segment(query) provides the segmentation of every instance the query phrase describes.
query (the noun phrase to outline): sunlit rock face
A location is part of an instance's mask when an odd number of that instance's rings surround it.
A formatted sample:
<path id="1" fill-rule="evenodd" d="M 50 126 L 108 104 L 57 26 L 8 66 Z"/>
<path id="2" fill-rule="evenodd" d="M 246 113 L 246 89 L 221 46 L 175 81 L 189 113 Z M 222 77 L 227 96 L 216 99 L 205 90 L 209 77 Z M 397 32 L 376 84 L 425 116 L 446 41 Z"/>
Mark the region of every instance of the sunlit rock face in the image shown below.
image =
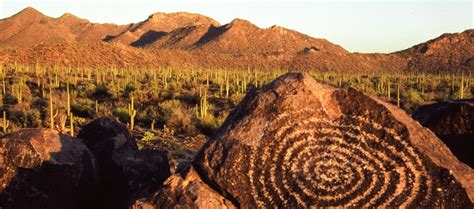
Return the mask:
<path id="1" fill-rule="evenodd" d="M 204 183 L 194 169 L 191 167 L 183 170 L 167 179 L 161 189 L 153 193 L 148 197 L 136 201 L 132 208 L 141 209 L 179 208 L 188 208 L 205 209 L 209 208 L 216 209 L 232 209 L 236 208 L 231 201 L 228 200 L 214 190 L 208 185 Z"/>
<path id="2" fill-rule="evenodd" d="M 458 161 L 441 141 L 429 130 L 421 126 L 398 108 L 350 88 L 338 89 L 319 84 L 307 74 L 291 73 L 282 76 L 258 90 L 248 94 L 241 103 L 229 116 L 214 138 L 209 141 L 202 149 L 194 162 L 194 166 L 205 182 L 215 188 L 227 198 L 242 208 L 256 208 L 281 207 L 285 208 L 342 206 L 359 207 L 470 207 L 474 197 L 473 170 Z"/>

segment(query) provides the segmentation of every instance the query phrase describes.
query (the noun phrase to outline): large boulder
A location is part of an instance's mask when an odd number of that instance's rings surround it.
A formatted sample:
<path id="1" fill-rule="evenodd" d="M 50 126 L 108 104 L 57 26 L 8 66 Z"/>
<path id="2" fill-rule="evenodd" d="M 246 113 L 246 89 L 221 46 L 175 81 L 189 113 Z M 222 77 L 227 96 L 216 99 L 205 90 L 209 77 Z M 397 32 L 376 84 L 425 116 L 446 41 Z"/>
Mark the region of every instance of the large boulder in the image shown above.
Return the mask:
<path id="1" fill-rule="evenodd" d="M 467 164 L 472 168 L 474 168 L 474 99 L 470 99 L 466 100 L 461 100 L 442 102 L 421 106 L 412 116 L 423 125 L 431 130 L 445 143 L 459 160 Z"/>
<path id="2" fill-rule="evenodd" d="M 81 140 L 69 137 L 48 129 L 27 129 L 5 136 L 0 139 L 0 208 L 4 209 L 9 208 L 45 208 L 52 209 L 95 208 L 95 192 L 97 179 L 96 164 L 93 155 L 82 142 Z"/>
<path id="3" fill-rule="evenodd" d="M 366 95 L 352 88 L 337 89 L 318 83 L 308 75 L 299 73 L 288 73 L 256 91 L 249 93 L 228 117 L 216 135 L 199 152 L 194 162 L 195 169 L 206 183 L 214 188 L 239 207 L 246 208 L 270 208 L 279 207 L 286 208 L 343 206 L 348 207 L 429 207 L 470 208 L 474 199 L 474 171 L 466 165 L 458 161 L 444 144 L 433 133 L 416 122 L 403 111 L 378 99 Z"/>
<path id="4" fill-rule="evenodd" d="M 150 197 L 138 200 L 132 208 L 139 209 L 149 209 L 172 208 L 196 208 L 229 209 L 236 208 L 231 202 L 212 189 L 201 180 L 199 176 L 192 167 L 185 169 L 179 173 L 173 175 L 166 180 L 162 188 L 158 191 L 154 193 Z"/>
<path id="5" fill-rule="evenodd" d="M 83 140 L 88 148 L 92 151 L 96 158 L 98 163 L 100 181 L 102 186 L 101 195 L 102 203 L 103 208 L 127 208 L 136 200 L 158 189 L 162 184 L 170 175 L 170 169 L 166 153 L 154 150 L 138 150 L 136 143 L 125 125 L 112 118 L 104 117 L 94 120 L 82 127 L 77 137 Z"/>

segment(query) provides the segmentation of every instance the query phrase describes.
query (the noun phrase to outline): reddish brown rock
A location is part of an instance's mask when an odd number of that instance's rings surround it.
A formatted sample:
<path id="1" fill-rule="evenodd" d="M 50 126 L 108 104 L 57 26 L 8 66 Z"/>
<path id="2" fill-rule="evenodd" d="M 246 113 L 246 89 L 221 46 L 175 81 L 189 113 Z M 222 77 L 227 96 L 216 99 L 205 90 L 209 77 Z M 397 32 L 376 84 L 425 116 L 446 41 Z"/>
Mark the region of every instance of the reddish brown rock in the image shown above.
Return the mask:
<path id="1" fill-rule="evenodd" d="M 426 127 L 433 131 L 450 149 L 459 160 L 467 164 L 473 169 L 474 167 L 474 99 L 470 99 L 468 100 L 460 100 L 438 103 L 422 106 L 413 114 L 413 117 Z"/>
<path id="2" fill-rule="evenodd" d="M 473 206 L 474 194 L 474 171 L 456 159 L 449 150 L 433 133 L 416 122 L 403 111 L 378 99 L 371 97 L 351 88 L 337 89 L 320 84 L 308 75 L 299 73 L 290 73 L 279 78 L 258 90 L 247 95 L 240 104 L 228 117 L 216 135 L 202 148 L 194 163 L 195 168 L 205 182 L 210 185 L 239 207 L 246 208 L 267 208 L 280 207 L 284 208 L 344 206 L 349 207 L 431 207 L 468 208 Z"/>
<path id="3" fill-rule="evenodd" d="M 188 169 L 172 176 L 166 180 L 162 189 L 154 194 L 150 198 L 137 201 L 132 207 L 138 209 L 148 209 L 171 208 L 206 208 L 219 209 L 236 208 L 232 203 L 211 188 L 203 182 L 193 168 L 188 168 Z"/>
<path id="4" fill-rule="evenodd" d="M 92 154 L 82 142 L 81 140 L 69 137 L 47 129 L 27 129 L 5 136 L 0 139 L 0 208 L 4 209 L 11 208 L 48 208 L 52 209 L 85 208 L 95 208 L 94 202 L 97 176 L 96 175 L 96 165 Z"/>

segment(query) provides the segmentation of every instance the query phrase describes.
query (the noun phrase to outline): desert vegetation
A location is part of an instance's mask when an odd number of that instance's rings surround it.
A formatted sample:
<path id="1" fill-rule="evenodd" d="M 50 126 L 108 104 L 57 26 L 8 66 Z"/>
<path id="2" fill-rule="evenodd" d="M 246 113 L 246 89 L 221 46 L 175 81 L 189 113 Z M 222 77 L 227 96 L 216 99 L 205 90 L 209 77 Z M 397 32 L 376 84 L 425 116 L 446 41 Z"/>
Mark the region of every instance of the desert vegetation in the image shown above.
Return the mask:
<path id="1" fill-rule="evenodd" d="M 140 132 L 148 132 L 145 138 L 153 139 L 153 131 L 159 130 L 175 135 L 183 136 L 212 135 L 222 123 L 230 111 L 238 104 L 248 91 L 260 87 L 289 70 L 265 70 L 255 69 L 239 70 L 225 69 L 179 68 L 149 68 L 143 69 L 110 67 L 97 69 L 89 68 L 75 68 L 10 65 L 1 67 L 0 74 L 2 85 L 0 99 L 3 115 L 1 132 L 5 134 L 21 128 L 32 127 L 48 127 L 73 136 L 80 126 L 91 119 L 102 116 L 112 116 L 128 125 L 130 129 Z M 350 86 L 371 95 L 374 95 L 402 108 L 409 113 L 421 105 L 438 101 L 469 98 L 474 94 L 471 73 L 441 73 L 437 74 L 419 73 L 392 74 L 386 73 L 359 73 L 325 72 L 313 70 L 307 72 L 319 82 L 338 87 Z"/>

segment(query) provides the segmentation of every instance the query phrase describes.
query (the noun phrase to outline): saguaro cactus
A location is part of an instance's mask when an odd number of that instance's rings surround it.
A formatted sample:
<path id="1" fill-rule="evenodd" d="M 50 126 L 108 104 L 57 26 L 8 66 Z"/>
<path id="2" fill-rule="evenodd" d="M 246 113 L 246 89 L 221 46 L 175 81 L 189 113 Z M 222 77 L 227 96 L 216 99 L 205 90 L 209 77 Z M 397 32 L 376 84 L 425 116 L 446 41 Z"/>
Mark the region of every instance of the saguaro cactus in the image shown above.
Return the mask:
<path id="1" fill-rule="evenodd" d="M 99 107 L 98 100 L 95 100 L 95 111 L 97 115 L 99 112 Z"/>
<path id="2" fill-rule="evenodd" d="M 207 90 L 205 90 L 204 93 L 204 95 L 200 97 L 200 103 L 196 105 L 196 117 L 200 118 L 202 119 L 207 117 L 208 108 L 207 95 Z"/>
<path id="3" fill-rule="evenodd" d="M 53 99 L 53 95 L 51 85 L 52 85 L 50 82 L 49 89 L 49 101 L 50 117 L 50 129 L 53 130 L 54 130 L 55 125 L 54 124 L 54 120 L 58 113 L 54 114 Z"/>
<path id="4" fill-rule="evenodd" d="M 227 76 L 225 80 L 226 84 L 225 82 L 226 86 L 225 84 L 226 94 L 226 98 L 229 98 L 230 85 L 229 84 L 229 79 Z"/>
<path id="5" fill-rule="evenodd" d="M 399 78 L 397 88 L 397 107 L 400 107 L 400 94 L 401 82 L 401 78 Z"/>
<path id="6" fill-rule="evenodd" d="M 391 84 L 390 79 L 388 79 L 387 88 L 387 98 L 390 99 L 391 97 Z"/>
<path id="7" fill-rule="evenodd" d="M 70 116 L 71 114 L 71 104 L 70 93 L 69 82 L 67 82 L 67 108 L 66 106 L 67 110 L 67 116 Z"/>
<path id="8" fill-rule="evenodd" d="M 6 117 L 6 111 L 3 111 L 3 122 L 2 126 L 3 130 L 3 133 L 7 133 L 7 130 L 9 126 L 9 122 Z"/>
<path id="9" fill-rule="evenodd" d="M 460 88 L 459 91 L 460 99 L 464 99 L 464 92 L 468 90 L 469 85 L 466 85 L 464 79 L 464 73 L 462 73 L 461 76 Z"/>
<path id="10" fill-rule="evenodd" d="M 74 117 L 73 113 L 70 113 L 70 136 L 73 137 L 74 137 Z"/>
<path id="11" fill-rule="evenodd" d="M 130 117 L 130 129 L 133 130 L 134 128 L 134 119 L 136 115 L 137 111 L 134 108 L 134 98 L 132 94 L 131 98 L 131 102 L 128 106 L 128 110 Z"/>

